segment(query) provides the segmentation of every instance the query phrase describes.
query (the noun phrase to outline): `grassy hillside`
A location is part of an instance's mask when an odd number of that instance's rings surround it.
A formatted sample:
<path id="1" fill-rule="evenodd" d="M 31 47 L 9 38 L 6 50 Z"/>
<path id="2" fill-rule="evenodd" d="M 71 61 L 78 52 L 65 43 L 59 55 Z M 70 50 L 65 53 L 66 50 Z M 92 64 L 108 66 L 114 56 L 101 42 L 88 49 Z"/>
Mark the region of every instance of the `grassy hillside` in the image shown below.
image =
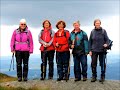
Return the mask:
<path id="1" fill-rule="evenodd" d="M 6 86 L 1 86 L 0 84 L 0 90 L 45 90 L 49 90 L 49 88 L 39 88 L 39 89 L 36 87 L 34 87 L 34 86 L 28 89 L 26 89 L 22 87 L 15 87 L 17 88 L 13 87 L 9 86 L 10 85 Z M 17 81 L 17 78 L 6 75 L 7 74 L 0 73 L 0 83 L 8 82 L 13 81 Z"/>
<path id="2" fill-rule="evenodd" d="M 17 80 L 17 78 L 6 75 L 7 74 L 0 73 L 0 83 L 4 82 L 13 81 Z"/>

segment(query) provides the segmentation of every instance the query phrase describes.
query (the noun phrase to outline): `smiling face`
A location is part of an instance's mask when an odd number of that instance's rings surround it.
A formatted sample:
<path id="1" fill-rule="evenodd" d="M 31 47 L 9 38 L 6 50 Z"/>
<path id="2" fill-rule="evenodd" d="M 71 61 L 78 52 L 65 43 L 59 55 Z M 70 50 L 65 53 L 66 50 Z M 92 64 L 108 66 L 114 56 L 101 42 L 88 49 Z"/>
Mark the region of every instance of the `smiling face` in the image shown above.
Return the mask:
<path id="1" fill-rule="evenodd" d="M 49 28 L 51 25 L 49 21 L 47 20 L 43 22 L 43 27 L 45 28 Z"/>
<path id="2" fill-rule="evenodd" d="M 100 28 L 101 26 L 101 21 L 100 20 L 96 20 L 94 23 L 95 28 Z"/>
<path id="3" fill-rule="evenodd" d="M 78 30 L 79 28 L 80 30 L 80 24 L 78 23 L 74 23 L 73 25 L 74 29 Z"/>
<path id="4" fill-rule="evenodd" d="M 64 26 L 62 22 L 59 24 L 58 25 L 59 30 L 60 29 L 64 29 Z"/>
<path id="5" fill-rule="evenodd" d="M 26 23 L 20 22 L 20 26 L 19 24 L 20 28 L 20 29 L 24 30 L 26 27 Z"/>

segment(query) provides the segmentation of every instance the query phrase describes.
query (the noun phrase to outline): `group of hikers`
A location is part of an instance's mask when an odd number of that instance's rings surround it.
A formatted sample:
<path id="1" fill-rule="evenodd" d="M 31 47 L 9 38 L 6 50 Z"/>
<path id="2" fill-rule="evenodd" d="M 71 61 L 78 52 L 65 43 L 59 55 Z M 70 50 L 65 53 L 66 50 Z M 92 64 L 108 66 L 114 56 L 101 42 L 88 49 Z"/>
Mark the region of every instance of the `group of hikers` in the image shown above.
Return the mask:
<path id="1" fill-rule="evenodd" d="M 88 41 L 88 37 L 85 31 L 81 30 L 79 21 L 74 22 L 73 25 L 74 28 L 71 33 L 67 30 L 65 29 L 66 25 L 67 24 L 63 21 L 62 20 L 57 22 L 56 27 L 58 29 L 56 33 L 52 30 L 51 22 L 49 20 L 45 20 L 42 24 L 43 28 L 40 32 L 38 36 L 38 40 L 41 45 L 40 49 L 41 53 L 41 61 L 42 59 L 41 68 L 41 76 L 40 80 L 45 80 L 46 78 L 46 74 L 47 64 L 48 62 L 49 70 L 48 75 L 48 79 L 53 79 L 54 71 L 54 55 L 56 51 L 56 60 L 55 58 L 57 65 L 57 81 L 66 80 L 66 81 L 69 80 L 70 74 L 70 49 L 72 50 L 74 65 L 74 70 L 75 82 L 81 80 L 81 76 L 82 76 L 82 80 L 85 81 L 87 80 L 87 57 L 88 53 L 90 55 L 92 60 L 91 63 L 92 77 L 91 82 L 95 82 L 97 79 L 97 60 L 99 57 L 99 60 L 101 68 L 101 77 L 99 81 L 102 82 L 105 80 L 105 62 L 106 48 L 108 48 L 109 44 L 109 38 L 108 38 L 106 30 L 101 27 L 101 22 L 99 19 L 95 19 L 97 20 L 94 20 L 94 25 L 95 27 L 91 32 L 89 40 Z M 25 19 L 21 19 L 19 24 L 19 28 L 15 29 L 12 36 L 11 41 L 11 52 L 15 54 L 16 59 L 17 75 L 19 83 L 23 78 L 23 81 L 27 81 L 28 79 L 28 63 L 30 54 L 33 53 L 33 43 L 32 34 L 29 29 L 28 30 L 27 24 Z M 22 68 L 22 64 L 23 62 L 23 66 Z"/>

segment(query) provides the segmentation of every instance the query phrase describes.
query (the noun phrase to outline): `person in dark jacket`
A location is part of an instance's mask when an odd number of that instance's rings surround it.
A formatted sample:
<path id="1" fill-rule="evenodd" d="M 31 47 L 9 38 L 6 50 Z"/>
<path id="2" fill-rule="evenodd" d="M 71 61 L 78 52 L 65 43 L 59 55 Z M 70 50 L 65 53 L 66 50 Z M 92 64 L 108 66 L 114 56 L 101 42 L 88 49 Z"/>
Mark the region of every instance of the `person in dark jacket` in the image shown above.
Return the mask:
<path id="1" fill-rule="evenodd" d="M 91 82 L 95 82 L 97 79 L 97 67 L 96 69 L 97 65 L 97 60 L 99 55 L 99 59 L 101 68 L 101 77 L 100 82 L 105 80 L 105 59 L 104 54 L 105 56 L 105 51 L 104 51 L 107 46 L 108 46 L 109 38 L 108 38 L 106 30 L 103 29 L 100 25 L 101 25 L 101 21 L 98 19 L 97 18 L 94 22 L 94 25 L 95 27 L 91 32 L 89 40 L 89 55 L 91 56 L 92 60 L 91 64 L 92 72 L 92 78 Z"/>
<path id="2" fill-rule="evenodd" d="M 41 66 L 41 80 L 44 80 L 46 78 L 46 74 L 47 60 L 49 65 L 49 70 L 48 79 L 53 79 L 53 76 L 54 72 L 53 74 L 54 70 L 54 64 L 53 59 L 54 61 L 54 55 L 55 49 L 53 45 L 53 42 L 54 32 L 51 28 L 51 24 L 49 20 L 45 20 L 43 23 L 43 28 L 40 32 L 38 38 L 39 42 L 41 45 L 40 49 L 41 51 L 41 57 L 42 61 Z"/>
<path id="3" fill-rule="evenodd" d="M 81 79 L 81 73 L 83 76 L 83 81 L 86 81 L 87 79 L 87 61 L 88 47 L 88 39 L 87 35 L 84 31 L 80 29 L 80 24 L 78 20 L 77 22 L 73 23 L 74 29 L 71 33 L 70 36 L 70 48 L 74 49 L 72 51 L 74 62 L 74 69 L 75 81 L 80 81 Z"/>
<path id="4" fill-rule="evenodd" d="M 69 78 L 69 64 L 70 54 L 69 47 L 69 43 L 68 43 L 70 35 L 69 31 L 64 29 L 66 26 L 65 22 L 63 21 L 58 21 L 58 24 L 57 22 L 56 26 L 58 29 L 59 30 L 55 33 L 54 38 L 53 44 L 54 44 L 56 52 L 56 56 L 57 68 L 58 77 L 57 81 L 66 80 L 66 82 Z"/>

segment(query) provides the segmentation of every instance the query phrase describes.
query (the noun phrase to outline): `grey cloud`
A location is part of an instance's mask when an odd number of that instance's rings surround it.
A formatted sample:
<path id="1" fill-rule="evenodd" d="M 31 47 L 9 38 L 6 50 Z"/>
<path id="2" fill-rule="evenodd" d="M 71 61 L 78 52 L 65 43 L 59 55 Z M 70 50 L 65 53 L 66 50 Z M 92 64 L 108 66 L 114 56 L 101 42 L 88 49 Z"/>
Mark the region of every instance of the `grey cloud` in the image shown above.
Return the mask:
<path id="1" fill-rule="evenodd" d="M 84 25 L 91 25 L 92 22 L 95 17 L 105 17 L 114 15 L 118 15 L 119 13 L 119 0 L 111 0 L 105 1 L 101 0 L 83 0 L 85 1 L 78 0 L 74 1 L 70 0 L 63 0 L 59 1 L 55 0 L 45 0 L 47 1 L 41 0 L 40 1 L 30 0 L 19 1 L 17 0 L 2 0 L 1 3 L 1 23 L 4 24 L 18 24 L 20 19 L 22 18 L 26 18 L 28 22 L 29 25 L 35 27 L 39 27 L 43 21 L 43 20 L 48 19 L 52 22 L 53 25 L 55 25 L 57 21 L 61 19 L 66 21 L 68 26 L 72 24 L 75 20 L 80 20 L 83 26 Z"/>

